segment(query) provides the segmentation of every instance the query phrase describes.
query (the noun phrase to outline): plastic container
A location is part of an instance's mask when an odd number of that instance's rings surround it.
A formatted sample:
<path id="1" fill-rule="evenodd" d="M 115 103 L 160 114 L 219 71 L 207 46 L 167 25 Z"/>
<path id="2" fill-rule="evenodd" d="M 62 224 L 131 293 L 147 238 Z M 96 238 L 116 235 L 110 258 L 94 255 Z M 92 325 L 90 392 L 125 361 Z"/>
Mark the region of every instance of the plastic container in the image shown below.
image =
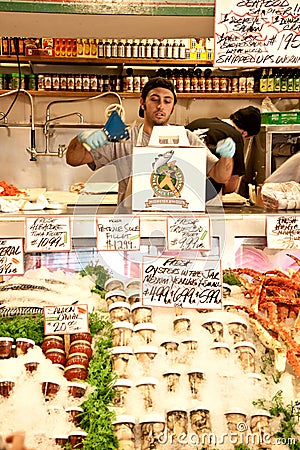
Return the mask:
<path id="1" fill-rule="evenodd" d="M 292 124 L 296 124 L 300 123 L 300 111 L 286 111 L 282 112 L 265 112 L 261 113 L 261 120 L 262 124 L 277 125 Z"/>
<path id="2" fill-rule="evenodd" d="M 9 357 L 11 352 L 12 346 L 14 339 L 10 337 L 1 337 L 0 340 L 0 358 L 7 358 Z"/>

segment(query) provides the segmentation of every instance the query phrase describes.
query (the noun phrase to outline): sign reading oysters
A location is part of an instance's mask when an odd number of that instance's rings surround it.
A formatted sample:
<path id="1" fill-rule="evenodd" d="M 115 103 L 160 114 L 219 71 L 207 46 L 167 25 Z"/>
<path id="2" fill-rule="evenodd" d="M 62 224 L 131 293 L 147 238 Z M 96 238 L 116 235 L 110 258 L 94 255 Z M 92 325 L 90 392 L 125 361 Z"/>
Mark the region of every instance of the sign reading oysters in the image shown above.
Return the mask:
<path id="1" fill-rule="evenodd" d="M 44 307 L 44 335 L 59 334 L 71 334 L 77 332 L 89 332 L 88 317 L 88 305 L 61 305 L 59 306 L 50 306 Z"/>
<path id="2" fill-rule="evenodd" d="M 26 220 L 26 251 L 39 251 L 41 252 L 46 251 L 71 251 L 70 224 L 70 219 L 67 217 L 28 217 Z"/>
<path id="3" fill-rule="evenodd" d="M 164 257 L 155 258 L 146 255 L 143 259 L 142 275 L 143 279 L 142 291 L 143 299 L 143 304 L 148 305 L 155 306 L 178 307 L 195 309 L 221 309 L 221 272 L 220 261 L 210 260 L 191 259 L 175 257 L 168 258 Z"/>
<path id="4" fill-rule="evenodd" d="M 139 250 L 140 246 L 140 218 L 138 217 L 123 216 L 113 217 L 104 217 L 102 216 L 97 218 L 97 249 L 104 251 L 122 251 Z"/>

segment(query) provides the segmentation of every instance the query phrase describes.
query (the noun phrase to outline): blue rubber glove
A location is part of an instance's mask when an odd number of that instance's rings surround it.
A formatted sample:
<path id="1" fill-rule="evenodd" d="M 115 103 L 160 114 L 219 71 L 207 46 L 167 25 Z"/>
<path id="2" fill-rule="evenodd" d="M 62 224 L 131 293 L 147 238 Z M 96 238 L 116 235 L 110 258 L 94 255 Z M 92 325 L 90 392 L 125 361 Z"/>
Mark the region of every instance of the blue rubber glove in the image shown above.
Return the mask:
<path id="1" fill-rule="evenodd" d="M 228 158 L 232 158 L 234 156 L 236 148 L 236 145 L 232 138 L 228 137 L 228 138 L 222 140 L 218 142 L 216 149 L 216 153 L 220 155 L 222 157 Z"/>
<path id="2" fill-rule="evenodd" d="M 94 150 L 108 143 L 107 137 L 103 130 L 99 130 L 93 131 L 94 130 L 91 130 L 87 131 L 83 131 L 78 134 L 78 140 L 84 144 L 87 144 L 90 148 Z"/>

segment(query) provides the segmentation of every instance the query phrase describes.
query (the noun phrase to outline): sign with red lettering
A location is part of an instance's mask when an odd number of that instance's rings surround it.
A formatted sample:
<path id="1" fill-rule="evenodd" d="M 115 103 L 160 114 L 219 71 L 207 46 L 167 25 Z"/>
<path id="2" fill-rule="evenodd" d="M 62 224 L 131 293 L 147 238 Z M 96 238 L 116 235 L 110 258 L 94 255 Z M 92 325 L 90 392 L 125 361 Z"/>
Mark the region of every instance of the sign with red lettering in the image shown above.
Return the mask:
<path id="1" fill-rule="evenodd" d="M 71 247 L 70 226 L 70 221 L 69 217 L 54 217 L 43 216 L 39 217 L 27 217 L 25 225 L 26 229 L 26 252 L 53 252 L 70 251 Z"/>
<path id="2" fill-rule="evenodd" d="M 24 273 L 24 260 L 23 239 L 12 239 L 0 239 L 0 275 L 16 275 Z"/>
<path id="3" fill-rule="evenodd" d="M 61 334 L 70 334 L 80 332 L 89 332 L 88 315 L 88 305 L 61 305 L 59 306 L 50 306 L 44 307 L 44 335 Z"/>
<path id="4" fill-rule="evenodd" d="M 255 1 L 225 0 L 216 0 L 215 5 L 215 60 L 214 65 L 220 67 L 232 67 L 236 66 L 249 67 L 261 66 L 268 67 L 298 66 L 300 61 L 299 48 L 300 8 L 299 0 L 271 1 L 267 0 Z"/>
<path id="5" fill-rule="evenodd" d="M 201 250 L 205 251 L 210 249 L 210 222 L 208 216 L 197 216 L 189 215 L 191 216 L 179 217 L 167 217 L 167 246 L 168 250 L 177 250 L 184 251 L 182 250 L 194 251 Z"/>

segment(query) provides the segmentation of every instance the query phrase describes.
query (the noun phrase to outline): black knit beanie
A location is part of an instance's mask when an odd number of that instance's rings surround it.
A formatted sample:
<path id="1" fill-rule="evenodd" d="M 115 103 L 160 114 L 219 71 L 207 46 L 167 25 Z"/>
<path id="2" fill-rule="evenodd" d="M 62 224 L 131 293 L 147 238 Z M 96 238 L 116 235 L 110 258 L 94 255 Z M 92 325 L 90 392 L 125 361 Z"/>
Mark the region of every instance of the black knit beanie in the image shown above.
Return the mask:
<path id="1" fill-rule="evenodd" d="M 260 130 L 261 124 L 261 114 L 259 109 L 252 106 L 240 109 L 230 115 L 230 118 L 233 122 L 239 129 L 247 131 L 248 136 L 253 136 L 258 134 Z"/>
<path id="2" fill-rule="evenodd" d="M 177 102 L 177 100 L 175 88 L 173 83 L 169 80 L 163 77 L 153 77 L 155 78 L 150 78 L 143 88 L 141 95 L 144 101 L 145 101 L 148 94 L 152 89 L 157 88 L 164 88 L 169 90 L 172 92 L 174 99 L 174 106 Z M 140 106 L 139 111 L 139 116 L 143 118 L 144 116 L 144 111 Z"/>

